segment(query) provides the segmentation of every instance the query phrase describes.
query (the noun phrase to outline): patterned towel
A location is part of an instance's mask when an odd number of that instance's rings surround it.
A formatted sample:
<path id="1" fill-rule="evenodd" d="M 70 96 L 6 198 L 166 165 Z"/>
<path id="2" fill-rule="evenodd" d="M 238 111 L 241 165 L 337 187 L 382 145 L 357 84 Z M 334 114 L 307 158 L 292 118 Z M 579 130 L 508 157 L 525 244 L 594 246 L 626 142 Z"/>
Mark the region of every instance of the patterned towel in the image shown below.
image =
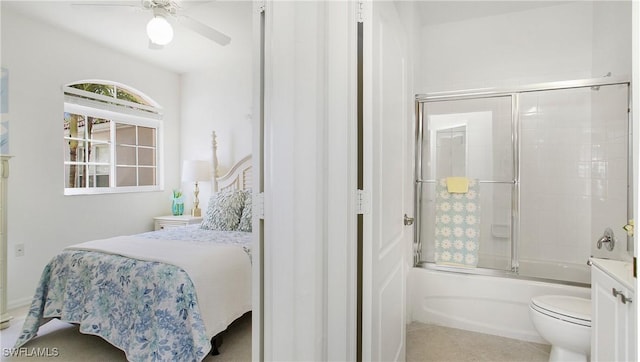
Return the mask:
<path id="1" fill-rule="evenodd" d="M 479 194 L 479 184 L 477 179 L 470 179 L 467 193 L 448 193 L 446 179 L 442 179 L 437 182 L 436 189 L 435 249 L 435 264 L 466 267 L 476 267 L 478 262 L 480 215 Z"/>

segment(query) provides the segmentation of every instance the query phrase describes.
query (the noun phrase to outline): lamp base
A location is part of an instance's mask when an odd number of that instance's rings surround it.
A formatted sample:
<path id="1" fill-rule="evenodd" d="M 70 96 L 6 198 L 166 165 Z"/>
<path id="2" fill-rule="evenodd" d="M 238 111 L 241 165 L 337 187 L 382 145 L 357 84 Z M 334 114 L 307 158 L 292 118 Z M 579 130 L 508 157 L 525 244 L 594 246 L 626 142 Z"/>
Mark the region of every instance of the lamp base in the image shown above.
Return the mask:
<path id="1" fill-rule="evenodd" d="M 191 216 L 196 217 L 201 217 L 201 209 L 199 208 L 194 208 L 192 209 L 191 210 Z"/>

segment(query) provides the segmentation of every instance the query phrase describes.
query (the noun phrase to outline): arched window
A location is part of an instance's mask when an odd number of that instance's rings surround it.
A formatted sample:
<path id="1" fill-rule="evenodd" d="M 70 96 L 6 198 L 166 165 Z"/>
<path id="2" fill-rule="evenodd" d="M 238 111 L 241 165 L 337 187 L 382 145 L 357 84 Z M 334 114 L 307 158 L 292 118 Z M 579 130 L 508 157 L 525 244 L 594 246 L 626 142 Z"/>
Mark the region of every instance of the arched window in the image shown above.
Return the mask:
<path id="1" fill-rule="evenodd" d="M 65 146 L 64 171 L 64 195 L 92 194 L 116 192 L 152 191 L 161 189 L 159 144 L 161 133 L 161 108 L 147 96 L 127 86 L 113 82 L 92 80 L 70 84 L 64 87 L 64 138 Z"/>

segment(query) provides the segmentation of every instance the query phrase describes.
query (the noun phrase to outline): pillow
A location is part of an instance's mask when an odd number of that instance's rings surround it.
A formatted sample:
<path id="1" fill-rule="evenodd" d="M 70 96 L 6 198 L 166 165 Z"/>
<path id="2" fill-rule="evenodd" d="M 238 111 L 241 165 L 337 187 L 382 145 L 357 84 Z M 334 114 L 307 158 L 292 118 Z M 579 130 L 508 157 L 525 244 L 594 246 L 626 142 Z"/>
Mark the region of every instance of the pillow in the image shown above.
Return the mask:
<path id="1" fill-rule="evenodd" d="M 244 205 L 237 230 L 239 231 L 250 232 L 252 231 L 252 194 L 251 190 L 245 190 L 244 192 L 245 196 L 244 201 Z"/>
<path id="2" fill-rule="evenodd" d="M 226 190 L 213 194 L 210 198 L 206 213 L 201 224 L 202 229 L 229 231 L 236 230 L 238 226 L 243 207 L 245 195 L 242 191 L 234 190 Z"/>

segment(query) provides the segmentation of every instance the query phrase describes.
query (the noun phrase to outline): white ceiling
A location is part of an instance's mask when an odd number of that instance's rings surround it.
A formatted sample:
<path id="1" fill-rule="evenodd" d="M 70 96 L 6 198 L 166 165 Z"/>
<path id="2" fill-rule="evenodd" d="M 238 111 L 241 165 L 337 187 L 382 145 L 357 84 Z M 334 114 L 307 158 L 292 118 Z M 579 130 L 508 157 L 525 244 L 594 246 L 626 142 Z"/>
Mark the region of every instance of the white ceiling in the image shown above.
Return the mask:
<path id="1" fill-rule="evenodd" d="M 177 0 L 181 7 L 181 14 L 191 17 L 231 37 L 231 44 L 222 46 L 177 24 L 174 27 L 174 40 L 163 49 L 155 50 L 149 49 L 146 33 L 146 24 L 152 16 L 152 11 L 142 8 L 142 0 L 112 1 L 114 3 L 134 6 L 98 6 L 76 5 L 82 3 L 100 2 L 96 0 L 51 1 L 13 0 L 0 0 L 1 8 L 10 8 L 31 17 L 78 34 L 99 44 L 133 56 L 181 74 L 211 67 L 224 57 L 244 55 L 250 56 L 252 18 L 251 13 L 252 5 L 250 0 L 221 1 L 209 0 Z M 569 1 L 532 1 L 510 0 L 494 1 L 422 0 L 416 2 L 416 13 L 422 26 L 496 15 L 561 4 Z"/>
<path id="2" fill-rule="evenodd" d="M 462 1 L 458 0 L 420 0 L 418 3 L 418 11 L 419 21 L 421 25 L 432 25 L 466 20 L 524 11 L 542 7 L 555 6 L 572 2 L 570 1 L 538 0 L 534 1 L 518 0 L 501 0 L 497 1 L 479 0 Z M 584 0 L 573 0 L 576 1 L 586 1 Z"/>
<path id="3" fill-rule="evenodd" d="M 152 11 L 142 8 L 142 0 L 112 1 L 114 3 L 134 6 L 97 6 L 77 5 L 82 2 L 91 3 L 91 0 L 58 1 L 21 1 L 1 0 L 1 8 L 9 8 L 38 20 L 70 31 L 104 46 L 146 61 L 181 74 L 210 67 L 229 53 L 238 53 L 232 49 L 246 46 L 251 40 L 251 10 L 252 6 L 250 1 L 211 1 L 183 0 L 179 1 L 181 8 L 180 12 L 233 38 L 229 45 L 222 46 L 182 26 L 176 21 L 171 21 L 174 26 L 174 40 L 162 49 L 155 50 L 149 49 L 146 33 L 146 24 L 152 17 Z"/>

